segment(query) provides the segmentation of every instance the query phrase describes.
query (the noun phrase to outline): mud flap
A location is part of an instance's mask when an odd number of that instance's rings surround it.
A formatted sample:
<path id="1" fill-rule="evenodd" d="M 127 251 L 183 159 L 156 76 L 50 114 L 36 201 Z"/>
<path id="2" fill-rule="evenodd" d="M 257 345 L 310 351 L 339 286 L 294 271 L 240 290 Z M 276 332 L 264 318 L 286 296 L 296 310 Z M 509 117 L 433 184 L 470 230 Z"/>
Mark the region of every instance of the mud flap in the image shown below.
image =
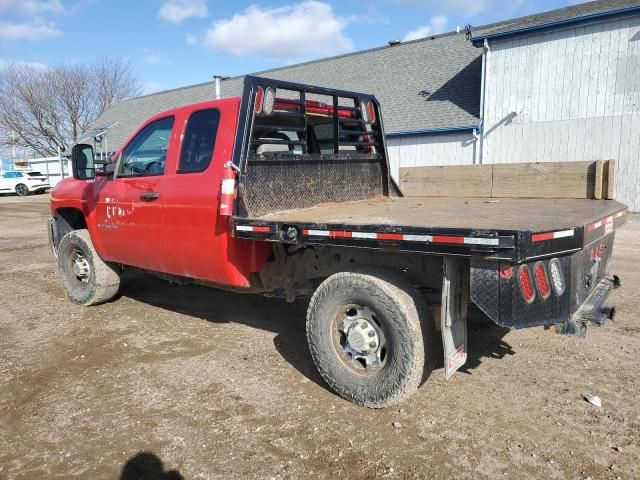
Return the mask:
<path id="1" fill-rule="evenodd" d="M 469 271 L 467 262 L 461 259 L 453 258 L 443 258 L 443 277 L 441 319 L 441 327 L 444 355 L 444 367 L 446 380 L 450 378 L 459 368 L 465 364 L 467 357 L 467 307 L 469 296 Z"/>

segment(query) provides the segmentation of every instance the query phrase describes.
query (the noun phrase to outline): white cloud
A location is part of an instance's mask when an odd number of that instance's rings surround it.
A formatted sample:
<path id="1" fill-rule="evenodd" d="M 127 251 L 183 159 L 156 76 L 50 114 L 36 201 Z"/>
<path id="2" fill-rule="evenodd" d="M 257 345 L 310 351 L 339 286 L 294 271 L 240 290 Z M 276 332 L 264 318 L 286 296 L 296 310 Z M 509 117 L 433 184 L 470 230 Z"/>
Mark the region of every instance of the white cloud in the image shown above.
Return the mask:
<path id="1" fill-rule="evenodd" d="M 417 28 L 408 32 L 403 39 L 404 42 L 408 41 L 426 37 L 432 35 L 436 35 L 442 33 L 446 30 L 447 22 L 447 17 L 440 15 L 431 18 L 429 24 L 420 26 Z"/>
<path id="2" fill-rule="evenodd" d="M 45 70 L 49 68 L 47 65 L 39 62 L 26 61 L 20 60 L 16 61 L 4 59 L 0 59 L 0 70 L 4 69 L 12 65 L 29 67 L 30 68 L 40 70 Z"/>
<path id="3" fill-rule="evenodd" d="M 64 33 L 52 24 L 28 23 L 12 23 L 0 20 L 0 39 L 9 40 L 29 40 L 33 41 L 38 40 L 54 38 L 61 36 Z"/>
<path id="4" fill-rule="evenodd" d="M 153 93 L 160 91 L 162 87 L 159 83 L 154 81 L 149 80 L 147 81 L 142 82 L 141 87 L 142 93 L 145 95 Z"/>
<path id="5" fill-rule="evenodd" d="M 145 63 L 152 65 L 164 65 L 164 66 L 172 64 L 171 60 L 167 57 L 158 52 L 148 49 L 144 49 L 144 54 L 143 59 Z"/>
<path id="6" fill-rule="evenodd" d="M 208 9 L 205 0 L 167 0 L 161 7 L 158 12 L 158 17 L 169 22 L 179 23 L 188 18 L 193 17 L 205 18 L 208 14 Z"/>
<path id="7" fill-rule="evenodd" d="M 205 35 L 205 44 L 217 50 L 239 56 L 262 55 L 272 59 L 297 60 L 317 56 L 327 56 L 347 52 L 353 49 L 353 42 L 343 31 L 348 21 L 336 16 L 330 4 L 317 1 L 306 1 L 274 8 L 262 8 L 257 5 L 250 6 L 242 12 L 234 14 L 232 18 L 215 22 Z"/>
<path id="8" fill-rule="evenodd" d="M 60 13 L 64 11 L 64 8 L 60 0 L 0 0 L 0 13 L 5 13 L 14 12 L 29 15 L 37 15 L 45 13 Z"/>

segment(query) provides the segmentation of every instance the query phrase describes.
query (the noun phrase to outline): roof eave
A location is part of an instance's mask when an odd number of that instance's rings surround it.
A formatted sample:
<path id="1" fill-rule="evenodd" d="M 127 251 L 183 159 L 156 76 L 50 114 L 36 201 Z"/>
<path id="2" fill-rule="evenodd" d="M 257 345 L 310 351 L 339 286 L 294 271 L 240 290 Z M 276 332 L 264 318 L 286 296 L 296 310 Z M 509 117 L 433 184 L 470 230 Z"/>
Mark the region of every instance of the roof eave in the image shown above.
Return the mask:
<path id="1" fill-rule="evenodd" d="M 475 125 L 468 125 L 457 127 L 446 127 L 440 128 L 419 130 L 405 131 L 401 131 L 385 132 L 385 137 L 413 136 L 425 135 L 430 134 L 442 134 L 459 132 L 466 131 L 481 130 L 481 124 L 477 124 Z"/>
<path id="2" fill-rule="evenodd" d="M 483 44 L 485 39 L 488 40 L 502 39 L 534 32 L 539 32 L 556 29 L 562 27 L 580 24 L 596 20 L 603 20 L 628 16 L 640 13 L 640 4 L 639 6 L 627 7 L 620 9 L 597 13 L 551 22 L 491 34 L 483 35 L 476 37 L 473 36 L 469 39 L 474 46 L 479 47 Z"/>

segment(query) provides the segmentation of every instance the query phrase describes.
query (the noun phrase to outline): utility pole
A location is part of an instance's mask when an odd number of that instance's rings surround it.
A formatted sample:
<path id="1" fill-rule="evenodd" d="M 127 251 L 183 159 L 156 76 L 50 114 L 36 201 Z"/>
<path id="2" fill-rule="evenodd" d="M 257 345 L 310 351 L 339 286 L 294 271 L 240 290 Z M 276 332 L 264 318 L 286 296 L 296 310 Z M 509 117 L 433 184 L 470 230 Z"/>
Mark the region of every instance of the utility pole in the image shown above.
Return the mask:
<path id="1" fill-rule="evenodd" d="M 64 175 L 64 167 L 62 157 L 62 153 L 60 147 L 58 147 L 58 157 L 61 180 L 65 178 Z"/>

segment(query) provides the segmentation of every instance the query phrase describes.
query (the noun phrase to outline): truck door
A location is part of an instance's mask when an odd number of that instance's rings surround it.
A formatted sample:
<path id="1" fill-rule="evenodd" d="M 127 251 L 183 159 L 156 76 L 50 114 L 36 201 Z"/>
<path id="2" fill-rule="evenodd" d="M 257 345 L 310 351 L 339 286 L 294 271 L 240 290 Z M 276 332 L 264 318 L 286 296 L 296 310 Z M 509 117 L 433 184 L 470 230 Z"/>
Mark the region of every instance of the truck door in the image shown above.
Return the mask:
<path id="1" fill-rule="evenodd" d="M 164 241 L 163 193 L 165 185 L 164 176 L 167 159 L 175 155 L 176 143 L 173 133 L 174 117 L 170 116 L 152 121 L 141 129 L 121 152 L 117 164 L 114 178 L 104 183 L 97 193 L 96 204 L 97 225 L 99 230 L 105 259 L 123 264 L 161 272 L 166 271 L 166 252 Z"/>
<path id="2" fill-rule="evenodd" d="M 181 145 L 178 153 L 175 171 L 168 172 L 166 178 L 166 193 L 164 197 L 165 233 L 169 272 L 178 275 L 225 284 L 244 284 L 235 274 L 234 250 L 237 242 L 229 236 L 229 219 L 219 215 L 219 198 L 223 167 L 232 157 L 239 104 L 239 99 L 231 98 L 204 104 L 182 108 L 179 124 L 184 126 Z"/>

